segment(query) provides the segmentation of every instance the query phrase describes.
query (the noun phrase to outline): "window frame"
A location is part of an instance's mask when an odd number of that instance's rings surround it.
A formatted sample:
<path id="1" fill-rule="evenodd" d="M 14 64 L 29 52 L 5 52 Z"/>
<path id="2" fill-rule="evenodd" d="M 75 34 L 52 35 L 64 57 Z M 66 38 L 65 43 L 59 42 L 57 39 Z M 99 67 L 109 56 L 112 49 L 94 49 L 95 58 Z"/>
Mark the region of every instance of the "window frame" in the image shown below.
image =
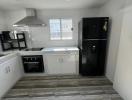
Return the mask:
<path id="1" fill-rule="evenodd" d="M 67 40 L 73 40 L 73 31 L 75 30 L 72 30 L 73 28 L 73 19 L 71 18 L 70 18 L 53 18 L 49 19 L 49 28 L 50 36 L 50 40 L 54 41 Z M 72 29 L 71 29 L 72 31 L 71 39 L 65 39 L 63 38 L 62 25 L 62 21 L 63 19 L 66 20 L 71 20 L 72 22 Z M 58 20 L 59 19 L 60 23 L 60 39 L 52 39 L 51 36 L 52 38 L 51 34 L 52 36 L 50 24 L 50 20 Z"/>

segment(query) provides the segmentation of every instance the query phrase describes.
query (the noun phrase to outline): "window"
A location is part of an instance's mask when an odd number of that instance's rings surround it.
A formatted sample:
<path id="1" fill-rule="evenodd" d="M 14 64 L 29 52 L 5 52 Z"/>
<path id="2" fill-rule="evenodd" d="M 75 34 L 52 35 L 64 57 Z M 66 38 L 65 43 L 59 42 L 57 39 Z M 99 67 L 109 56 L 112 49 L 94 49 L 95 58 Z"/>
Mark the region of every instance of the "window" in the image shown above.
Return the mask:
<path id="1" fill-rule="evenodd" d="M 72 23 L 72 19 L 50 19 L 50 23 L 49 21 L 50 25 L 50 39 L 53 40 L 67 40 L 72 39 L 72 32 L 73 34 L 72 30 L 73 32 Z"/>

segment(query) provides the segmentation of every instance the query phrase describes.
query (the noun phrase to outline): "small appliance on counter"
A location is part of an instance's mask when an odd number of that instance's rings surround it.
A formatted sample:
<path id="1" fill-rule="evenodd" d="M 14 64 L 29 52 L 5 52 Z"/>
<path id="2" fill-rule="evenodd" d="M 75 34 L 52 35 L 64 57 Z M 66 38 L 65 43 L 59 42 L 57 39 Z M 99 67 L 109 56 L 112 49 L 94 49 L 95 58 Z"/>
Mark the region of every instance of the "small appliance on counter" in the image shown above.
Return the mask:
<path id="1" fill-rule="evenodd" d="M 11 33 L 11 31 L 2 31 L 2 34 L 0 34 L 0 37 L 2 49 L 3 51 L 17 49 L 21 50 L 27 48 L 26 39 L 25 37 L 25 33 L 18 33 L 17 32 L 16 37 L 15 39 L 15 35 L 13 39 L 10 35 Z"/>

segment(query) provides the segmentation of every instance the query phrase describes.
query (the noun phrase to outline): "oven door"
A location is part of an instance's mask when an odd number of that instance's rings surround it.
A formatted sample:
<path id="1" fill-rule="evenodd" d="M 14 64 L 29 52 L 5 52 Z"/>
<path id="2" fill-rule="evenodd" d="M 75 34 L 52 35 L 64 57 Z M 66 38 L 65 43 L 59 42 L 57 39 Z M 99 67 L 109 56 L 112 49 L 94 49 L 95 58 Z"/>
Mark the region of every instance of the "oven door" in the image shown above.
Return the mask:
<path id="1" fill-rule="evenodd" d="M 23 61 L 24 69 L 25 73 L 40 73 L 44 72 L 44 63 L 43 65 L 44 61 L 43 63 L 43 57 L 39 55 L 35 56 L 24 56 L 22 57 Z"/>

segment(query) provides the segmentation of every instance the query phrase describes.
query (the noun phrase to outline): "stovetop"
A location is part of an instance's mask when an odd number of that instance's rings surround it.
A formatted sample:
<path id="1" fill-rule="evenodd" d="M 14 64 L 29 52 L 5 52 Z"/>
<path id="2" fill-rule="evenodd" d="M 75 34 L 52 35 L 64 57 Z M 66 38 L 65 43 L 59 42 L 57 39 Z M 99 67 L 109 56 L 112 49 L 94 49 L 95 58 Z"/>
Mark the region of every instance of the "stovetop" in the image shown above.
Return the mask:
<path id="1" fill-rule="evenodd" d="M 44 48 L 26 48 L 25 51 L 40 51 Z"/>

